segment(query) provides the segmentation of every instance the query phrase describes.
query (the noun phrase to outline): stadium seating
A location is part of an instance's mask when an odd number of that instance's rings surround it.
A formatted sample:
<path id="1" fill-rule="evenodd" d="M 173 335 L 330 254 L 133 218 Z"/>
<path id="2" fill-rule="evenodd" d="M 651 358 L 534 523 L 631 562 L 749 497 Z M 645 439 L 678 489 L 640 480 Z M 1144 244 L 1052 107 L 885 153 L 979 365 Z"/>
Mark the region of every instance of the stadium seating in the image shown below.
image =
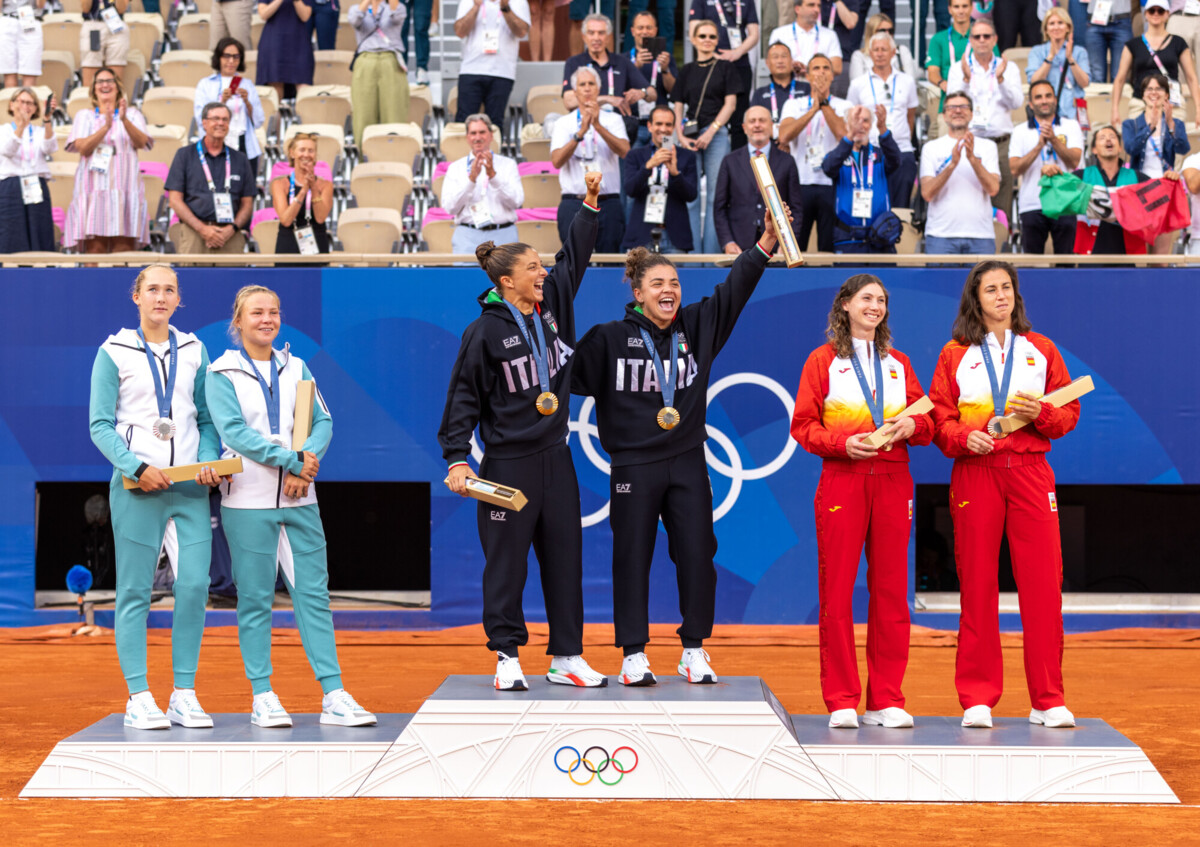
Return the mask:
<path id="1" fill-rule="evenodd" d="M 336 236 L 345 252 L 358 253 L 389 253 L 398 251 L 403 235 L 403 225 L 400 213 L 392 208 L 360 208 L 345 209 L 339 217 Z"/>
<path id="2" fill-rule="evenodd" d="M 350 185 L 351 192 L 361 206 L 387 208 L 393 209 L 402 214 L 412 192 L 413 180 L 411 165 L 395 162 L 364 162 L 355 166 L 351 174 Z"/>
<path id="3" fill-rule="evenodd" d="M 351 112 L 350 88 L 346 85 L 315 85 L 302 88 L 296 96 L 295 110 L 302 123 L 344 125 Z"/>
<path id="4" fill-rule="evenodd" d="M 209 42 L 210 14 L 185 14 L 179 21 L 175 34 L 176 39 L 181 49 L 190 50 L 207 50 Z"/>
<path id="5" fill-rule="evenodd" d="M 195 93 L 194 87 L 170 87 L 164 86 L 152 88 L 145 92 L 141 110 L 149 123 L 174 125 L 187 127 L 193 122 Z"/>
<path id="6" fill-rule="evenodd" d="M 378 124 L 367 127 L 364 132 L 361 150 L 364 157 L 369 161 L 400 162 L 412 166 L 417 158 L 423 152 L 424 140 L 419 125 L 412 123 L 403 124 Z"/>
<path id="7" fill-rule="evenodd" d="M 439 220 L 426 223 L 422 228 L 422 236 L 428 246 L 429 252 L 436 253 L 452 253 L 452 238 L 455 225 L 453 220 Z"/>
<path id="8" fill-rule="evenodd" d="M 351 86 L 352 73 L 349 68 L 350 63 L 353 58 L 353 51 L 337 50 L 316 50 L 314 54 L 315 64 L 313 82 L 314 86 Z"/>
<path id="9" fill-rule="evenodd" d="M 561 247 L 561 242 L 559 238 L 556 223 L 551 221 L 519 221 L 517 222 L 518 240 L 531 246 L 539 253 L 556 254 Z"/>

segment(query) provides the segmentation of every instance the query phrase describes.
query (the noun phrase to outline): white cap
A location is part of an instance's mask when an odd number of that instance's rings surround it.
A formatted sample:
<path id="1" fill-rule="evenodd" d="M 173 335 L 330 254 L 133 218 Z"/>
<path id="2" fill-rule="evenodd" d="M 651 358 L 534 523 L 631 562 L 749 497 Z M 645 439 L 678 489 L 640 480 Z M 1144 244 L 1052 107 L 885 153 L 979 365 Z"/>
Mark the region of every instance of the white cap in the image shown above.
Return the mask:
<path id="1" fill-rule="evenodd" d="M 1155 7 L 1161 8 L 1169 12 L 1170 12 L 1170 6 L 1168 0 L 1146 0 L 1142 4 L 1143 11 Z"/>

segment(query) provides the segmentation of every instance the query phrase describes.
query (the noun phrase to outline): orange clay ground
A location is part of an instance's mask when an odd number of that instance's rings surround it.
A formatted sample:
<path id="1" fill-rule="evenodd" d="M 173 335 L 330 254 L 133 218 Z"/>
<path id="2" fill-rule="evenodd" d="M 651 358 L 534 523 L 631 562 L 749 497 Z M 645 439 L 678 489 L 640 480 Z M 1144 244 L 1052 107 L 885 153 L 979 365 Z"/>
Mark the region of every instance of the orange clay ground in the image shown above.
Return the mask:
<path id="1" fill-rule="evenodd" d="M 939 845 L 1011 844 L 1024 846 L 1200 844 L 1200 631 L 1123 630 L 1066 637 L 1065 670 L 1068 703 L 1078 717 L 1101 717 L 1142 747 L 1183 803 L 1179 806 L 872 804 L 765 801 L 716 802 L 333 800 L 19 800 L 21 787 L 58 740 L 123 707 L 125 692 L 110 631 L 96 637 L 71 637 L 69 627 L 0 630 L 2 748 L 0 752 L 0 837 L 4 847 L 34 843 L 81 844 L 297 845 L 308 844 L 539 844 L 574 847 L 596 844 L 687 844 Z M 433 632 L 343 632 L 338 635 L 345 685 L 365 706 L 378 712 L 414 712 L 448 673 L 492 674 L 494 667 L 479 626 Z M 720 675 L 761 675 L 791 713 L 821 713 L 815 627 L 736 627 L 720 627 L 707 646 Z M 915 629 L 905 690 L 914 716 L 959 714 L 953 687 L 955 633 Z M 232 627 L 206 632 L 197 688 L 210 712 L 248 711 L 250 697 Z M 278 630 L 276 637 L 274 688 L 292 712 L 318 711 L 320 699 L 295 630 Z M 1019 636 L 1005 636 L 1005 670 L 1009 691 L 994 712 L 999 716 L 1027 716 L 1029 705 L 1023 682 Z M 150 632 L 150 682 L 164 708 L 170 687 L 169 632 Z M 621 661 L 609 626 L 588 626 L 586 656 L 596 668 L 615 674 Z M 649 655 L 658 674 L 671 673 L 678 656 L 671 627 L 656 627 Z M 545 626 L 533 626 L 533 640 L 521 655 L 527 675 L 544 671 Z"/>

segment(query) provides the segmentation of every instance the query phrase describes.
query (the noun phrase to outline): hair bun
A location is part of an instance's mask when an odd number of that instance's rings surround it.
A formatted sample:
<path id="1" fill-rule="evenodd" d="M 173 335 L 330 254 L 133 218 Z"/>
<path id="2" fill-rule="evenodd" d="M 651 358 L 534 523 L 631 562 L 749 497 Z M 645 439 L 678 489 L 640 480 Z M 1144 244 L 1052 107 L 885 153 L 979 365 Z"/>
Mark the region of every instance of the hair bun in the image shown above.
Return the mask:
<path id="1" fill-rule="evenodd" d="M 496 248 L 494 241 L 487 241 L 477 246 L 475 252 L 476 258 L 482 268 L 486 269 L 486 263 Z"/>

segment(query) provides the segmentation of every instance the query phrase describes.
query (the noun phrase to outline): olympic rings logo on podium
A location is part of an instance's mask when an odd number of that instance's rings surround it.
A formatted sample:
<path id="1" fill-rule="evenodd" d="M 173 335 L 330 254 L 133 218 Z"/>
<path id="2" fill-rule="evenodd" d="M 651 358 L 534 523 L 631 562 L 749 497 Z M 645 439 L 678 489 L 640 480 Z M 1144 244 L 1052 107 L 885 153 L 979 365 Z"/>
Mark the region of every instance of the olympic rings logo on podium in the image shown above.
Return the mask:
<path id="1" fill-rule="evenodd" d="M 627 745 L 616 749 L 610 757 L 606 749 L 598 745 L 594 745 L 588 748 L 581 755 L 577 748 L 565 744 L 554 753 L 554 765 L 560 772 L 565 773 L 574 784 L 581 786 L 589 785 L 594 779 L 607 786 L 613 786 L 621 782 L 623 776 L 636 770 L 639 760 L 637 752 Z M 564 751 L 570 751 L 576 758 L 565 768 L 560 761 L 560 754 Z M 626 768 L 621 760 L 616 757 L 623 751 L 628 751 L 633 757 L 632 765 Z M 618 775 L 616 779 L 608 780 L 602 774 L 611 767 Z M 576 779 L 576 771 L 581 768 L 588 773 L 587 780 Z M 603 758 L 594 761 L 588 757 L 594 750 L 603 754 Z"/>

